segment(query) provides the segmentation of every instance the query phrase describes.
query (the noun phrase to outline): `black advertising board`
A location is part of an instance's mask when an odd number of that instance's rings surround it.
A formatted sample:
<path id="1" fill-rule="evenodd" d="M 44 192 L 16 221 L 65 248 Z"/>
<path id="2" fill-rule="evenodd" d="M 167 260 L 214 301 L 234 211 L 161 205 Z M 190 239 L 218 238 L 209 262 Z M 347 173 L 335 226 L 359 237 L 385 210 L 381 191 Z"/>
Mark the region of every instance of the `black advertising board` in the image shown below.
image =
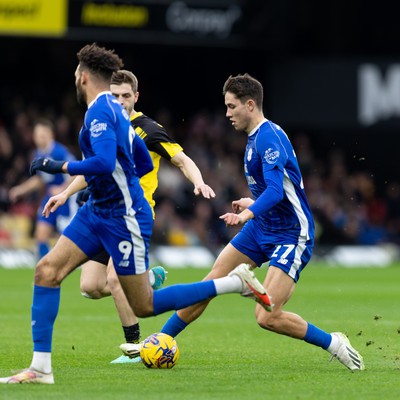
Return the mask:
<path id="1" fill-rule="evenodd" d="M 243 10 L 240 1 L 188 1 L 112 1 L 90 0 L 70 0 L 69 5 L 68 28 L 66 38 L 84 40 L 93 40 L 156 44 L 223 47 L 236 47 L 242 45 L 243 39 L 241 32 L 243 24 Z"/>
<path id="2" fill-rule="evenodd" d="M 393 59 L 385 60 L 375 58 L 365 59 L 357 58 L 352 60 L 342 58 L 335 60 L 325 60 L 321 58 L 308 59 L 269 63 L 266 67 L 265 82 L 265 105 L 270 115 L 283 123 L 298 126 L 320 129 L 331 129 L 345 132 L 349 129 L 361 129 L 387 131 L 398 130 L 400 126 L 400 60 Z"/>

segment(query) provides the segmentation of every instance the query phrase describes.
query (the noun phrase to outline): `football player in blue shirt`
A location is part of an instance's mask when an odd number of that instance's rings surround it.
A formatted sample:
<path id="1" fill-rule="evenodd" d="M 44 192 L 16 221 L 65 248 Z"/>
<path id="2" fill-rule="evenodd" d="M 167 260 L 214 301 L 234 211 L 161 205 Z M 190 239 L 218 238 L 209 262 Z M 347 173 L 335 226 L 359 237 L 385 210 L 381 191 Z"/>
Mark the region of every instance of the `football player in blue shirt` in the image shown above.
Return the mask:
<path id="1" fill-rule="evenodd" d="M 207 199 L 215 197 L 213 189 L 204 182 L 201 172 L 193 160 L 184 152 L 182 147 L 170 136 L 164 127 L 143 113 L 134 109 L 139 98 L 138 79 L 131 71 L 121 70 L 112 75 L 110 89 L 113 94 L 129 114 L 131 123 L 135 131 L 144 141 L 153 161 L 154 169 L 140 179 L 140 184 L 143 189 L 145 197 L 153 210 L 153 217 L 155 217 L 155 201 L 153 197 L 158 185 L 158 174 L 161 159 L 165 159 L 180 170 L 185 177 L 193 184 L 193 191 L 195 195 L 201 195 Z M 82 294 L 88 298 L 97 299 L 112 295 L 121 322 L 125 337 L 125 342 L 121 346 L 122 351 L 128 346 L 129 355 L 123 355 L 112 361 L 112 363 L 130 363 L 142 360 L 137 356 L 140 349 L 140 328 L 138 319 L 134 314 L 121 287 L 112 262 L 109 263 L 109 257 L 106 252 L 102 252 L 93 259 L 82 265 L 80 285 Z M 160 288 L 165 279 L 165 273 L 163 267 L 158 266 L 151 269 L 149 275 L 153 283 L 152 288 Z M 133 350 L 133 344 L 138 345 Z"/>
<path id="2" fill-rule="evenodd" d="M 38 260 L 48 253 L 50 246 L 49 242 L 55 230 L 60 234 L 68 224 L 77 210 L 74 199 L 70 199 L 61 207 L 56 210 L 49 218 L 45 218 L 42 214 L 43 209 L 50 197 L 63 191 L 70 180 L 65 175 L 60 173 L 53 175 L 41 171 L 36 175 L 31 177 L 24 182 L 11 188 L 9 192 L 10 201 L 14 203 L 23 197 L 31 193 L 44 190 L 44 196 L 41 201 L 38 211 L 34 235 L 37 243 Z M 44 118 L 35 122 L 33 129 L 33 139 L 36 149 L 34 154 L 35 158 L 40 157 L 47 157 L 56 160 L 62 160 L 71 161 L 76 159 L 65 146 L 55 140 L 55 131 L 53 123 L 49 120 Z"/>
<path id="3" fill-rule="evenodd" d="M 210 272 L 205 279 L 213 279 L 228 275 L 238 264 L 245 263 L 253 267 L 259 267 L 266 262 L 270 262 L 264 282 L 264 286 L 273 300 L 274 306 L 272 312 L 256 305 L 256 319 L 261 328 L 298 339 L 325 349 L 351 370 L 363 370 L 364 366 L 362 356 L 351 346 L 347 337 L 341 332 L 328 333 L 305 321 L 301 316 L 283 310 L 284 305 L 290 300 L 302 271 L 310 260 L 314 243 L 314 224 L 309 204 L 305 194 L 303 182 L 295 152 L 289 139 L 281 127 L 265 118 L 263 112 L 263 89 L 262 84 L 248 74 L 229 77 L 223 87 L 226 109 L 226 115 L 235 130 L 244 132 L 249 136 L 244 156 L 244 173 L 253 197 L 232 201 L 233 212 L 220 216 L 227 226 L 244 226 L 241 230 L 222 251 Z M 177 312 L 167 322 L 161 331 L 174 337 L 179 333 L 191 322 L 198 318 L 207 306 L 207 301 Z"/>
<path id="4" fill-rule="evenodd" d="M 75 189 L 80 190 L 87 185 L 91 193 L 89 200 L 80 208 L 53 248 L 36 266 L 31 321 L 34 351 L 30 367 L 12 376 L 0 378 L 0 383 L 10 384 L 19 383 L 54 384 L 51 359 L 53 327 L 57 316 L 60 300 L 60 286 L 65 277 L 80 265 L 105 249 L 111 257 L 122 287 L 135 314 L 139 317 L 146 317 L 184 308 L 218 295 L 229 293 L 240 293 L 271 309 L 270 299 L 265 289 L 246 265 L 239 265 L 230 275 L 219 279 L 187 284 L 174 285 L 155 291 L 150 286 L 148 274 L 148 250 L 153 224 L 152 210 L 139 183 L 139 178 L 150 171 L 153 167 L 150 155 L 143 141 L 135 132 L 129 121 L 129 115 L 109 90 L 112 73 L 122 68 L 123 62 L 114 52 L 93 44 L 84 46 L 77 54 L 79 62 L 75 75 L 78 100 L 88 107 L 79 136 L 79 143 L 84 159 L 80 161 L 64 162 L 41 157 L 31 163 L 31 173 L 35 174 L 39 170 L 53 174 L 64 172 L 71 175 L 77 175 Z M 57 204 L 46 204 L 43 214 L 48 215 Z"/>

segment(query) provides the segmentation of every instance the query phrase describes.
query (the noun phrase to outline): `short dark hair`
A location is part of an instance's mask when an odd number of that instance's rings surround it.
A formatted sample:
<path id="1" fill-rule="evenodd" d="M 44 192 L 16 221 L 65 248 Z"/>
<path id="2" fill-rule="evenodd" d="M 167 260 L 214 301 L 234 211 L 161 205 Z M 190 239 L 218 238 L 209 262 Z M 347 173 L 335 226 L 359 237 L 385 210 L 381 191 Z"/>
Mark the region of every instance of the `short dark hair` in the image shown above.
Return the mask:
<path id="1" fill-rule="evenodd" d="M 260 110 L 262 110 L 263 104 L 263 87 L 261 83 L 256 79 L 247 73 L 235 76 L 231 75 L 226 81 L 223 87 L 223 93 L 224 97 L 227 92 L 232 93 L 243 103 L 249 99 L 253 99 Z"/>
<path id="2" fill-rule="evenodd" d="M 120 70 L 118 71 L 113 73 L 111 79 L 111 84 L 120 85 L 124 83 L 128 83 L 132 88 L 132 89 L 135 94 L 138 90 L 138 80 L 136 76 L 130 71 L 126 70 Z"/>
<path id="3" fill-rule="evenodd" d="M 45 118 L 39 118 L 35 120 L 33 126 L 35 127 L 38 125 L 44 126 L 46 127 L 53 132 L 54 135 L 55 133 L 55 126 L 53 122 L 49 119 Z"/>
<path id="4" fill-rule="evenodd" d="M 89 70 L 93 74 L 99 77 L 100 79 L 109 83 L 113 72 L 117 71 L 123 67 L 123 61 L 113 50 L 109 50 L 103 47 L 100 47 L 95 43 L 85 46 L 76 54 L 79 61 L 80 68 Z"/>

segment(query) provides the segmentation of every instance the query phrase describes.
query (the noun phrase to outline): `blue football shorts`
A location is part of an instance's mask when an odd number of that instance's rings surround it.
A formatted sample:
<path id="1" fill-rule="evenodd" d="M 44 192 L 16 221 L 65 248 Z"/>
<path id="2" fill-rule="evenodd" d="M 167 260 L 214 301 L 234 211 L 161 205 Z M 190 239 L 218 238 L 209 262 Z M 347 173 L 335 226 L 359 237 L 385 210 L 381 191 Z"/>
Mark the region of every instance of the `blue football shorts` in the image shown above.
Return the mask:
<path id="1" fill-rule="evenodd" d="M 153 218 L 151 208 L 146 200 L 140 209 L 135 212 L 131 209 L 131 215 L 113 215 L 106 211 L 101 214 L 93 210 L 91 203 L 87 203 L 79 209 L 69 226 L 64 230 L 63 234 L 75 243 L 90 259 L 105 249 L 112 258 L 116 272 L 120 275 L 131 275 L 144 273 L 148 268 L 149 264 L 148 255 L 149 246 L 153 225 Z"/>
<path id="2" fill-rule="evenodd" d="M 264 263 L 269 261 L 269 264 L 279 268 L 287 274 L 296 282 L 298 281 L 301 271 L 308 263 L 311 257 L 314 244 L 312 240 L 304 237 L 288 234 L 284 232 L 276 233 L 265 233 L 254 220 L 249 220 L 235 237 L 230 242 L 236 249 L 250 258 L 259 267 Z"/>

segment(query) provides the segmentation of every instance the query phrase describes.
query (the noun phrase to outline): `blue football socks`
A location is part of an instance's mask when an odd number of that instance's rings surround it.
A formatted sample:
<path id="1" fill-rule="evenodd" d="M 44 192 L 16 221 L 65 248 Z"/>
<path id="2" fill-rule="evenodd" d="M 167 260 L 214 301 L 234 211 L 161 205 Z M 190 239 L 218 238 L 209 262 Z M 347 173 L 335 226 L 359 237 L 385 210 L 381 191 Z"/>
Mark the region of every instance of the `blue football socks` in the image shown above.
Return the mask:
<path id="1" fill-rule="evenodd" d="M 34 351 L 45 352 L 51 352 L 52 346 L 52 336 L 54 323 L 58 312 L 60 301 L 60 288 L 50 288 L 34 285 L 33 302 L 31 310 L 31 314 L 32 336 L 34 344 Z"/>
<path id="2" fill-rule="evenodd" d="M 329 346 L 331 342 L 332 338 L 330 334 L 309 323 L 308 322 L 308 326 L 306 334 L 303 340 L 307 342 L 308 343 L 313 344 L 322 348 L 326 350 Z"/>
<path id="3" fill-rule="evenodd" d="M 214 282 L 211 279 L 210 281 L 206 281 L 187 284 L 179 284 L 166 287 L 153 292 L 153 300 L 154 316 L 171 310 L 178 310 L 189 306 L 215 296 L 217 294 Z"/>
<path id="4" fill-rule="evenodd" d="M 177 313 L 174 313 L 167 321 L 163 327 L 161 331 L 161 332 L 169 335 L 173 337 L 176 337 L 179 333 L 185 329 L 188 324 L 179 317 Z"/>

